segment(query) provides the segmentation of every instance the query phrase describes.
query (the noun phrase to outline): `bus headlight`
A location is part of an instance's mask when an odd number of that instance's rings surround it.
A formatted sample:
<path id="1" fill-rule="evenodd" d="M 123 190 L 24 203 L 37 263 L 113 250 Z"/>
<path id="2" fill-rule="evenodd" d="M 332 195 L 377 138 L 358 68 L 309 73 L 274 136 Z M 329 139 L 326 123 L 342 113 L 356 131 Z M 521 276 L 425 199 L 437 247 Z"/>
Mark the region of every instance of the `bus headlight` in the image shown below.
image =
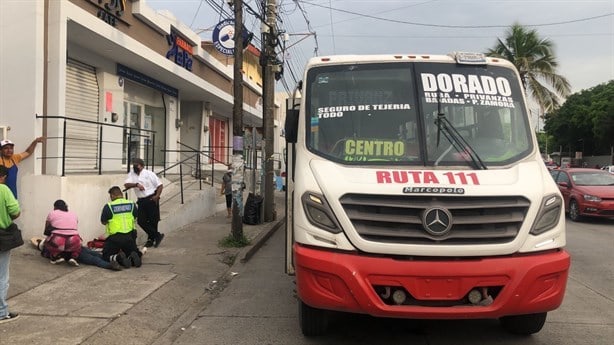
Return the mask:
<path id="1" fill-rule="evenodd" d="M 341 229 L 334 216 L 326 200 L 322 195 L 310 192 L 306 192 L 301 197 L 303 206 L 308 219 L 310 223 L 322 229 L 332 233 L 340 233 Z"/>
<path id="2" fill-rule="evenodd" d="M 556 195 L 548 195 L 543 198 L 541 207 L 536 217 L 536 219 L 530 232 L 530 233 L 534 235 L 538 235 L 555 227 L 558 223 L 562 208 L 562 200 L 560 196 Z"/>

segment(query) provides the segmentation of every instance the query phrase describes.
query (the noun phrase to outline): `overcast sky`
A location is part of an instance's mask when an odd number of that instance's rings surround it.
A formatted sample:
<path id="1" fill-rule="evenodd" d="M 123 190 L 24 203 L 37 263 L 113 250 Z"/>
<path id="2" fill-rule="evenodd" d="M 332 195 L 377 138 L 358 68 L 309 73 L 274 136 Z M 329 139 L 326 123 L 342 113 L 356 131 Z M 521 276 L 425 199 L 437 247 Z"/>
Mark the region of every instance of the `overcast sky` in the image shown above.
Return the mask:
<path id="1" fill-rule="evenodd" d="M 535 28 L 541 37 L 547 37 L 553 41 L 559 64 L 558 73 L 569 79 L 573 93 L 614 79 L 614 0 L 414 0 L 311 0 L 299 1 L 300 8 L 295 0 L 277 0 L 281 22 L 279 26 L 291 35 L 287 46 L 293 45 L 285 56 L 297 79 L 302 78 L 302 69 L 307 59 L 313 56 L 317 46 L 317 55 L 344 54 L 416 53 L 445 54 L 454 51 L 474 51 L 483 52 L 496 44 L 497 38 L 503 38 L 508 27 L 515 22 Z M 147 0 L 148 5 L 157 10 L 167 10 L 200 35 L 203 40 L 211 40 L 211 28 L 220 21 L 220 14 L 212 5 L 223 6 L 227 13 L 233 13 L 224 0 Z M 259 37 L 260 25 L 258 19 L 246 12 L 244 18 L 245 26 Z M 257 10 L 260 0 L 243 0 L 246 4 Z M 289 88 L 294 88 L 294 83 L 286 70 Z M 315 31 L 318 38 L 298 34 Z"/>

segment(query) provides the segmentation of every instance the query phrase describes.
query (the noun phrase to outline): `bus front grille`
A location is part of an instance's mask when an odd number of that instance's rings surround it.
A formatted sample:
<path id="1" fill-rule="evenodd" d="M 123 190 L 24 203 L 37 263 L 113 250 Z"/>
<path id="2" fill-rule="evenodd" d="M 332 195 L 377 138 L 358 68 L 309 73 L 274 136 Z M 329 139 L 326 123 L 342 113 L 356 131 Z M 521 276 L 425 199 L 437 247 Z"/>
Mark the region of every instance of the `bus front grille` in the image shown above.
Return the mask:
<path id="1" fill-rule="evenodd" d="M 443 244 L 447 245 L 488 244 L 506 243 L 514 240 L 525 219 L 530 203 L 528 199 L 518 196 L 473 197 L 463 196 L 391 196 L 356 194 L 347 194 L 340 198 L 340 202 L 347 216 L 360 237 L 366 240 L 377 242 L 413 244 Z M 437 209 L 449 212 L 451 226 L 445 233 L 437 234 L 427 231 L 423 216 L 427 211 Z"/>

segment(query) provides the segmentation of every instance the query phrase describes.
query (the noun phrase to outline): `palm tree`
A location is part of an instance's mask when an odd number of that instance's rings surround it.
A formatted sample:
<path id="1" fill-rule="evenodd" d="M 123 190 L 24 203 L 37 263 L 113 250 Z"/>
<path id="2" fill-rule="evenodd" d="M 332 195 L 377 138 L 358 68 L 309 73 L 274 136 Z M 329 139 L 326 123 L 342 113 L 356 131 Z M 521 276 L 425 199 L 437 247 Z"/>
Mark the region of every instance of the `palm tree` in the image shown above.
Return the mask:
<path id="1" fill-rule="evenodd" d="M 558 63 L 553 51 L 553 42 L 546 38 L 540 38 L 536 30 L 527 28 L 515 22 L 507 31 L 505 40 L 498 39 L 497 45 L 486 52 L 487 56 L 504 58 L 513 63 L 517 68 L 526 93 L 537 102 L 543 113 L 559 107 L 562 99 L 568 96 L 571 92 L 570 84 L 566 78 L 556 73 Z"/>

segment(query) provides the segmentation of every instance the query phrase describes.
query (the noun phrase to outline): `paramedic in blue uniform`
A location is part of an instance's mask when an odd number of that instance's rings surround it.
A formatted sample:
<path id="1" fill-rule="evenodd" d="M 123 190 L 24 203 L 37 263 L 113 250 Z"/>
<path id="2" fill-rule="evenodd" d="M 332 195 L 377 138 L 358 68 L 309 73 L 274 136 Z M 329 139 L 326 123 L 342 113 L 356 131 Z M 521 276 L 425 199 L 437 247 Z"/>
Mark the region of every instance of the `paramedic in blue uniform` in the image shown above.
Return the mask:
<path id="1" fill-rule="evenodd" d="M 6 179 L 6 184 L 13 193 L 16 199 L 17 197 L 17 185 L 18 163 L 32 155 L 38 143 L 42 143 L 45 138 L 43 137 L 36 137 L 27 148 L 26 151 L 18 154 L 14 154 L 14 143 L 10 140 L 7 139 L 0 141 L 0 147 L 1 157 L 0 165 L 3 165 L 8 168 L 8 175 Z"/>
<path id="2" fill-rule="evenodd" d="M 138 224 L 147 234 L 148 238 L 145 247 L 158 247 L 164 236 L 158 230 L 158 223 L 160 220 L 160 210 L 159 203 L 160 197 L 163 187 L 162 183 L 155 173 L 144 168 L 144 161 L 139 158 L 132 159 L 133 171 L 129 172 L 128 176 L 124 184 L 125 189 L 135 188 L 135 194 L 138 199 L 137 204 L 139 209 L 138 218 Z"/>

